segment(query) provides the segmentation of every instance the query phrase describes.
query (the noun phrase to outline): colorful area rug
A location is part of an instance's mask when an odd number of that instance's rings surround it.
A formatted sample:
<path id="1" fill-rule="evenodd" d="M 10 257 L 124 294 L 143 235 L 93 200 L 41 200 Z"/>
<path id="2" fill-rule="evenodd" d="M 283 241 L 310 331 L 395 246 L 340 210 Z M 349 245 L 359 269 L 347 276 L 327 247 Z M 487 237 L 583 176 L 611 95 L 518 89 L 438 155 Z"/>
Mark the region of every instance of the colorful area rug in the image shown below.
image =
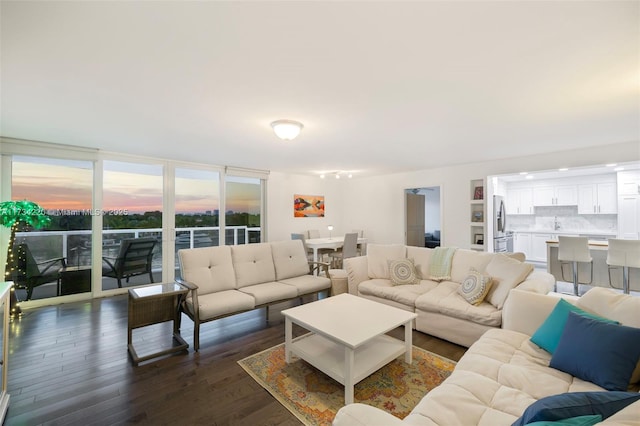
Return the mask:
<path id="1" fill-rule="evenodd" d="M 306 362 L 294 356 L 292 364 L 286 364 L 284 358 L 284 343 L 239 361 L 241 367 L 301 421 L 307 425 L 331 425 L 336 413 L 344 404 L 344 387 Z M 456 364 L 455 362 L 414 346 L 413 351 L 413 362 L 411 366 L 404 362 L 404 354 L 357 384 L 354 391 L 355 402 L 365 403 L 382 409 L 401 419 L 408 415 L 426 393 L 444 381 L 452 372 Z"/>

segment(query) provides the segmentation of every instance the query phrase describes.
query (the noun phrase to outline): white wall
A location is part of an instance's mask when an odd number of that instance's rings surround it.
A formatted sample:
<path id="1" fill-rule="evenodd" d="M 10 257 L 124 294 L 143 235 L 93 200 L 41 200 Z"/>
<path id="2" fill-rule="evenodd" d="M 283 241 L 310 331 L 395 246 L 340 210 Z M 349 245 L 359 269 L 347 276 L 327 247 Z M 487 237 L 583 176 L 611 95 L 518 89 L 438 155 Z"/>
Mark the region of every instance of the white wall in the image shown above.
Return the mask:
<path id="1" fill-rule="evenodd" d="M 326 178 L 322 180 L 318 177 L 286 174 L 275 172 L 271 172 L 268 181 L 267 195 L 268 241 L 290 240 L 290 233 L 302 233 L 309 229 L 318 229 L 323 237 L 328 235 L 327 225 L 334 225 L 333 235 L 342 235 L 349 230 L 344 228 L 344 217 L 343 188 L 348 182 L 344 179 L 339 180 Z M 293 204 L 294 194 L 307 195 L 323 195 L 325 199 L 325 218 L 294 218 L 293 213 Z"/>
<path id="2" fill-rule="evenodd" d="M 523 171 L 550 170 L 562 167 L 580 167 L 615 162 L 640 161 L 640 142 L 635 142 L 580 149 L 548 154 L 469 164 L 389 175 L 338 181 L 325 180 L 309 177 L 274 173 L 270 175 L 268 200 L 269 240 L 290 239 L 290 233 L 316 228 L 326 233 L 326 225 L 332 223 L 336 228 L 336 236 L 352 229 L 363 229 L 369 242 L 405 244 L 404 189 L 411 188 L 441 186 L 442 196 L 443 245 L 467 248 L 470 243 L 470 183 L 472 179 L 485 178 L 490 175 L 516 173 Z M 292 206 L 293 193 L 325 194 L 327 207 L 327 217 L 323 219 L 293 219 Z M 485 194 L 485 199 L 491 199 L 491 192 Z"/>

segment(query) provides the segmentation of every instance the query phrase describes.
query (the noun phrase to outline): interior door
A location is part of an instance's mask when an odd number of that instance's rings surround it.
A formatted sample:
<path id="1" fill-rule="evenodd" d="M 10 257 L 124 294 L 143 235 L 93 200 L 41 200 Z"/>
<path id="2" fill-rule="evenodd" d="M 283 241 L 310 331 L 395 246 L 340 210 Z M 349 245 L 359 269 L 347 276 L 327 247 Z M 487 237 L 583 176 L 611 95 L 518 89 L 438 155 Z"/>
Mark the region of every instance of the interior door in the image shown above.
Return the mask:
<path id="1" fill-rule="evenodd" d="M 406 245 L 410 246 L 425 247 L 425 196 L 420 194 L 406 193 Z"/>

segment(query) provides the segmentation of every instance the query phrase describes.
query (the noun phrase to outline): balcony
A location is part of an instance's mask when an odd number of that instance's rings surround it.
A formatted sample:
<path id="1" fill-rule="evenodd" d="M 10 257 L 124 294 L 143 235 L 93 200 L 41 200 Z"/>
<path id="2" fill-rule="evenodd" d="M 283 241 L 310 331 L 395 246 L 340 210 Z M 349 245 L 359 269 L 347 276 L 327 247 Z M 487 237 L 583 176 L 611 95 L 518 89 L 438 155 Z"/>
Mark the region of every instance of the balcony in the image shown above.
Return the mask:
<path id="1" fill-rule="evenodd" d="M 75 288 L 60 291 L 62 283 L 55 281 L 38 286 L 34 289 L 31 300 L 44 299 L 58 297 L 60 292 L 65 295 L 87 292 L 90 288 L 91 264 L 93 243 L 90 230 L 78 231 L 47 231 L 17 232 L 16 237 L 16 244 L 27 244 L 36 262 L 58 257 L 64 257 L 68 266 L 85 272 L 76 278 Z M 163 237 L 161 228 L 149 229 L 115 229 L 102 231 L 102 257 L 117 257 L 122 239 L 154 237 L 158 242 L 153 252 L 152 271 L 154 282 L 162 282 L 162 245 Z M 181 249 L 214 246 L 218 245 L 220 228 L 216 227 L 198 227 L 176 228 L 174 243 L 175 269 L 175 276 L 179 276 L 179 267 L 177 252 Z M 225 245 L 235 245 L 261 242 L 261 227 L 227 226 L 225 230 Z M 147 274 L 122 281 L 123 287 L 132 287 L 151 283 Z M 116 278 L 102 277 L 101 288 L 94 285 L 94 290 L 110 291 L 118 288 Z M 26 300 L 27 293 L 25 289 L 16 289 L 16 295 L 19 301 Z"/>

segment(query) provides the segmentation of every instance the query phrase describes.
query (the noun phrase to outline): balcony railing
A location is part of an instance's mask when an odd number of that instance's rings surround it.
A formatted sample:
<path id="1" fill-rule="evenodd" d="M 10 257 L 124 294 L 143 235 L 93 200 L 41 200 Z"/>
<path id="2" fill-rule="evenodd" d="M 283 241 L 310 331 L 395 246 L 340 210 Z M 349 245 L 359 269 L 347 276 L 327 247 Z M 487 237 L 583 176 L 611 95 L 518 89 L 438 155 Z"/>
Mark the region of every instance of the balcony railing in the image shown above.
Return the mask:
<path id="1" fill-rule="evenodd" d="M 66 257 L 69 265 L 89 264 L 92 242 L 92 230 L 75 230 L 73 231 L 33 231 L 16 233 L 16 242 L 27 242 L 36 261 L 57 257 Z M 175 254 L 179 249 L 219 245 L 220 227 L 186 227 L 175 229 Z M 163 240 L 162 228 L 148 228 L 144 229 L 112 229 L 102 230 L 103 256 L 116 256 L 121 240 L 129 238 L 150 237 L 156 237 L 159 243 Z M 244 226 L 226 226 L 225 231 L 225 245 L 236 245 L 260 242 L 261 228 Z M 154 270 L 161 270 L 161 244 L 159 244 L 154 257 Z"/>

